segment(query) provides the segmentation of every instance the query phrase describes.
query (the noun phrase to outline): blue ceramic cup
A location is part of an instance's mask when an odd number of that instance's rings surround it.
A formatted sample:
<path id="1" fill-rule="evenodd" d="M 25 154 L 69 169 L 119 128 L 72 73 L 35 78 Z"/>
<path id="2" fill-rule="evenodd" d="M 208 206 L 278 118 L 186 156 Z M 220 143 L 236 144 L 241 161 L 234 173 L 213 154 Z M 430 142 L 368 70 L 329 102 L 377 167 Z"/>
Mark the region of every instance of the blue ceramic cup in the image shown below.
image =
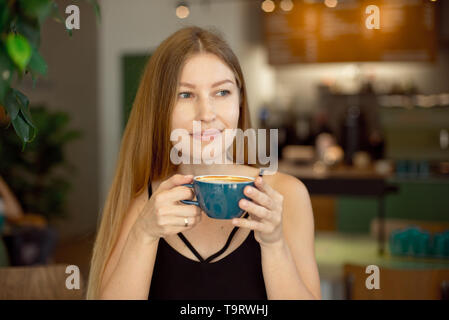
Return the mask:
<path id="1" fill-rule="evenodd" d="M 239 201 L 242 199 L 252 200 L 245 196 L 243 192 L 245 187 L 249 185 L 254 187 L 255 178 L 243 176 L 225 175 L 204 175 L 200 176 L 195 176 L 192 184 L 185 184 L 183 185 L 193 189 L 197 199 L 197 201 L 187 200 L 181 200 L 182 203 L 191 204 L 198 206 L 210 217 L 216 219 L 230 219 L 241 216 L 244 212 L 239 206 Z"/>

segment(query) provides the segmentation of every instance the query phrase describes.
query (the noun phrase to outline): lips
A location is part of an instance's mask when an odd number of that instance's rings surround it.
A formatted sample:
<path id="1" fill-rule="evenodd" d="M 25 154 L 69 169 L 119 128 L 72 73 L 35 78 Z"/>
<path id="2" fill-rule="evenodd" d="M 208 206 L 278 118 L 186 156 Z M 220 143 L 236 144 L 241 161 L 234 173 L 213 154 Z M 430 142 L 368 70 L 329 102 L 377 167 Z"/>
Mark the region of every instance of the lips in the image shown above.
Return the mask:
<path id="1" fill-rule="evenodd" d="M 199 133 L 191 134 L 194 137 L 192 138 L 198 139 L 204 141 L 208 141 L 211 139 L 213 140 L 214 137 L 220 134 L 222 130 L 220 130 L 213 128 L 214 129 L 211 129 L 203 130 L 200 135 Z"/>

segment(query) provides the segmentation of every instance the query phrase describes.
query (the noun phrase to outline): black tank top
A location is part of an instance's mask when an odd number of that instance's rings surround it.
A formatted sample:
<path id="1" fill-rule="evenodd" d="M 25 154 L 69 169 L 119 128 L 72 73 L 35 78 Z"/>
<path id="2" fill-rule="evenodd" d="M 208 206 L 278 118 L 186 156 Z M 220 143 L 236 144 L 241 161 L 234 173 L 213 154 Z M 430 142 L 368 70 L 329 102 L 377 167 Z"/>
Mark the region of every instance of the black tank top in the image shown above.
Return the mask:
<path id="1" fill-rule="evenodd" d="M 267 300 L 266 290 L 262 272 L 260 246 L 253 236 L 255 232 L 251 231 L 243 243 L 231 253 L 215 262 L 209 262 L 222 254 L 228 247 L 238 227 L 234 227 L 230 234 L 224 247 L 216 253 L 206 259 L 202 258 L 182 233 L 178 233 L 179 237 L 200 261 L 195 261 L 182 255 L 169 245 L 162 237 L 159 241 L 151 283 L 148 300 L 239 300 L 245 299 L 250 300 Z M 148 187 L 149 197 L 152 193 L 151 181 Z M 243 216 L 247 218 L 248 212 Z"/>

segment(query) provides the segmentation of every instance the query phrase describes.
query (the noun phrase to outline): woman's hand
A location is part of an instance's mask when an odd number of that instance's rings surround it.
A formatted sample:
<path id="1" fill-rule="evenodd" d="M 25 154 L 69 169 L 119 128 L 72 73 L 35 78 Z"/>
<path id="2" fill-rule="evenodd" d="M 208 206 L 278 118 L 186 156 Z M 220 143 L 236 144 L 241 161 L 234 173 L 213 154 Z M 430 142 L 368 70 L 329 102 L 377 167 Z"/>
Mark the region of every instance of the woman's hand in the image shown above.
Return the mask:
<path id="1" fill-rule="evenodd" d="M 257 177 L 255 181 L 256 188 L 249 186 L 245 187 L 244 194 L 253 201 L 250 201 L 243 199 L 239 201 L 239 206 L 250 214 L 249 219 L 241 218 L 233 218 L 233 224 L 237 226 L 254 230 L 255 235 L 255 239 L 259 242 L 261 246 L 268 246 L 280 243 L 283 239 L 282 224 L 283 202 L 283 196 L 262 180 L 262 177 Z"/>
<path id="2" fill-rule="evenodd" d="M 140 234 L 143 234 L 146 240 L 155 241 L 162 237 L 178 233 L 193 228 L 201 219 L 201 209 L 194 205 L 188 205 L 177 202 L 183 200 L 189 200 L 193 199 L 194 194 L 191 188 L 181 185 L 192 182 L 194 176 L 190 175 L 184 175 L 176 174 L 164 181 L 163 181 L 147 201 L 133 227 L 138 230 Z"/>

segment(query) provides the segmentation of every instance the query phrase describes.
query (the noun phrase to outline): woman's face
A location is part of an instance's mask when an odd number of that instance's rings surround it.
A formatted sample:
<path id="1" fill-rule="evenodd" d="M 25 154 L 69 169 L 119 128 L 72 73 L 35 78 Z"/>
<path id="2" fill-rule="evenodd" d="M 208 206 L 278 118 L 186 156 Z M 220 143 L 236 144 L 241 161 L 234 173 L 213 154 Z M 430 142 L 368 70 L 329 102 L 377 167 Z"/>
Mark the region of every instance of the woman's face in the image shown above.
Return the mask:
<path id="1" fill-rule="evenodd" d="M 213 54 L 207 53 L 201 53 L 190 57 L 183 66 L 177 91 L 177 96 L 172 116 L 172 132 L 176 129 L 182 129 L 186 133 L 182 136 L 183 144 L 183 156 L 191 159 L 216 159 L 223 156 L 228 147 L 232 144 L 233 135 L 225 136 L 224 129 L 235 129 L 238 125 L 240 100 L 240 94 L 234 74 L 230 68 L 219 58 Z M 193 133 L 198 131 L 198 124 L 202 125 L 198 136 Z M 194 143 L 201 148 L 193 148 Z M 173 145 L 180 140 L 174 140 Z M 184 145 L 188 140 L 189 146 Z M 194 121 L 198 122 L 194 128 Z"/>

